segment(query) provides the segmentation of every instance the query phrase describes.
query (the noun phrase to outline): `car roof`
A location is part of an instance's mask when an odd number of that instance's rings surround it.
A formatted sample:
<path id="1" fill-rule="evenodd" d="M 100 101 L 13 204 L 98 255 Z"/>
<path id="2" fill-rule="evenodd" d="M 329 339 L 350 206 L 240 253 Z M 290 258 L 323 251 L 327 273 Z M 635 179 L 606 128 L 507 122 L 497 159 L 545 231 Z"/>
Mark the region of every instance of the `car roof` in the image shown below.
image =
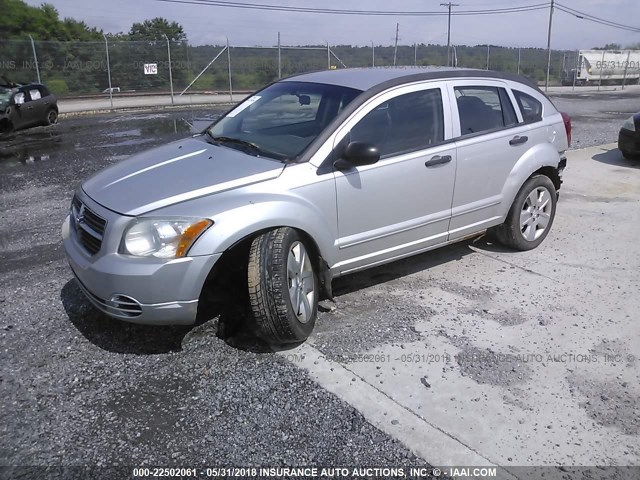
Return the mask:
<path id="1" fill-rule="evenodd" d="M 28 83 L 24 84 L 18 83 L 14 83 L 8 84 L 4 83 L 0 83 L 0 87 L 2 87 L 10 89 L 17 89 L 25 87 L 44 87 L 44 85 L 39 83 Z"/>
<path id="2" fill-rule="evenodd" d="M 518 82 L 538 90 L 538 86 L 523 77 L 512 74 L 486 70 L 434 66 L 420 67 L 375 67 L 326 70 L 302 74 L 283 79 L 283 81 L 296 81 L 328 84 L 347 87 L 365 91 L 381 85 L 391 86 L 418 81 L 437 79 L 458 78 L 493 78 Z"/>

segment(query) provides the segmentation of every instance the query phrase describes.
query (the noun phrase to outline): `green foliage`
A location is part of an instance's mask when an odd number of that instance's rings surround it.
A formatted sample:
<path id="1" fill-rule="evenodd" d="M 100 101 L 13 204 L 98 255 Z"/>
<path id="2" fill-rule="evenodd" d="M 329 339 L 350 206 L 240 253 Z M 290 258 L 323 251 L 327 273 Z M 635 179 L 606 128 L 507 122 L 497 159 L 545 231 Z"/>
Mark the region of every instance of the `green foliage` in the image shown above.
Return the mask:
<path id="1" fill-rule="evenodd" d="M 29 33 L 36 40 L 48 40 L 69 41 L 74 40 L 87 41 L 101 38 L 102 33 L 94 28 L 89 28 L 85 23 L 68 18 L 61 20 L 57 11 L 53 5 L 45 3 L 38 7 L 29 6 L 23 0 L 0 0 L 0 37 L 5 40 L 9 39 L 28 38 Z"/>
<path id="2" fill-rule="evenodd" d="M 0 0 L 0 50 L 0 73 L 5 73 L 16 82 L 36 81 L 35 64 L 28 33 L 35 39 L 41 79 L 59 94 L 99 93 L 108 87 L 106 50 L 102 32 L 70 18 L 60 19 L 57 10 L 50 4 L 33 7 L 20 0 Z M 224 49 L 223 45 L 189 46 L 183 28 L 177 23 L 158 17 L 133 24 L 127 33 L 108 34 L 109 64 L 111 71 L 111 85 L 124 91 L 169 91 L 169 64 L 165 35 L 170 39 L 172 76 L 175 91 L 181 91 Z M 489 68 L 505 72 L 519 73 L 535 81 L 543 81 L 546 75 L 547 53 L 544 49 L 519 49 L 483 45 L 459 46 L 455 49 L 459 67 L 487 69 L 487 49 L 489 49 Z M 327 69 L 329 61 L 332 68 L 372 66 L 372 48 L 344 45 L 333 46 L 328 60 L 326 47 L 307 45 L 308 49 L 281 48 L 281 73 L 283 77 L 305 72 Z M 230 55 L 234 90 L 253 90 L 278 79 L 278 54 L 276 49 L 244 48 L 231 47 Z M 416 51 L 413 46 L 398 46 L 396 65 L 447 65 L 446 46 L 419 44 Z M 229 87 L 227 56 L 225 51 L 192 87 L 190 91 L 226 91 Z M 551 80 L 559 81 L 564 64 L 575 53 L 553 51 L 551 66 Z M 375 51 L 375 66 L 392 66 L 395 48 L 376 46 Z M 157 75 L 144 75 L 144 64 L 157 64 Z M 620 49 L 619 44 L 602 47 Z"/>
<path id="3" fill-rule="evenodd" d="M 601 47 L 594 47 L 591 49 L 596 50 L 621 50 L 622 48 L 620 44 L 613 43 L 609 43 Z"/>
<path id="4" fill-rule="evenodd" d="M 139 23 L 134 23 L 131 28 L 128 35 L 130 40 L 153 40 L 160 41 L 165 40 L 165 34 L 170 41 L 182 42 L 186 40 L 186 36 L 181 25 L 176 22 L 172 22 L 160 17 L 159 17 Z"/>
<path id="5" fill-rule="evenodd" d="M 58 96 L 63 96 L 69 94 L 69 88 L 65 80 L 53 78 L 53 79 L 48 80 L 47 85 L 49 89 L 53 93 Z"/>

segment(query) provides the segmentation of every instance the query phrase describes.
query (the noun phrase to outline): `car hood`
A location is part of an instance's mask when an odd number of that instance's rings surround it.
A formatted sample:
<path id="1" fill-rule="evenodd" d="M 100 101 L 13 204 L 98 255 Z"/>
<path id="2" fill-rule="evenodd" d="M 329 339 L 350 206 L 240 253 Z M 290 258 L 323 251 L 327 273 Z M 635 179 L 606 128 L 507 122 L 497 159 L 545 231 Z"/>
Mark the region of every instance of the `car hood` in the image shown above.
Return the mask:
<path id="1" fill-rule="evenodd" d="M 87 195 L 106 208 L 121 214 L 135 216 L 184 201 L 276 178 L 285 166 L 281 162 L 252 156 L 239 151 L 210 144 L 202 137 L 194 137 L 172 143 L 137 154 L 99 172 L 84 183 L 81 187 Z"/>

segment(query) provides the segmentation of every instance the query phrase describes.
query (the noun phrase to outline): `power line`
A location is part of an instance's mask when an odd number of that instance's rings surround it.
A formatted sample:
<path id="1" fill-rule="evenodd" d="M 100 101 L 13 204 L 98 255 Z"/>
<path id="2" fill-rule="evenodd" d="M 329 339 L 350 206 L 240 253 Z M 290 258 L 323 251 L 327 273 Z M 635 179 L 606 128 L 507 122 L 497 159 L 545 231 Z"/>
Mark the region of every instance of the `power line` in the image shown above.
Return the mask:
<path id="1" fill-rule="evenodd" d="M 257 10 L 320 14 L 353 15 L 380 16 L 437 16 L 448 15 L 448 12 L 434 11 L 396 11 L 374 10 L 336 9 L 287 6 L 270 4 L 256 3 L 237 2 L 217 0 L 155 0 L 167 3 L 188 4 L 218 7 Z M 477 10 L 461 10 L 456 12 L 452 12 L 452 15 L 480 15 L 513 13 L 526 12 L 544 9 L 548 8 L 549 2 L 512 7 Z"/>
<path id="2" fill-rule="evenodd" d="M 635 27 L 618 23 L 588 14 L 574 9 L 559 3 L 556 3 L 556 8 L 561 11 L 577 18 L 589 21 L 611 27 L 629 31 L 636 32 L 640 33 L 640 27 Z"/>
<path id="3" fill-rule="evenodd" d="M 568 10 L 574 15 L 578 16 L 582 18 L 586 17 L 590 19 L 597 20 L 603 22 L 620 27 L 625 28 L 636 30 L 640 30 L 640 27 L 635 27 L 618 23 L 613 21 L 608 20 L 598 17 L 585 13 L 564 5 L 560 3 L 555 3 L 560 7 L 566 10 Z"/>

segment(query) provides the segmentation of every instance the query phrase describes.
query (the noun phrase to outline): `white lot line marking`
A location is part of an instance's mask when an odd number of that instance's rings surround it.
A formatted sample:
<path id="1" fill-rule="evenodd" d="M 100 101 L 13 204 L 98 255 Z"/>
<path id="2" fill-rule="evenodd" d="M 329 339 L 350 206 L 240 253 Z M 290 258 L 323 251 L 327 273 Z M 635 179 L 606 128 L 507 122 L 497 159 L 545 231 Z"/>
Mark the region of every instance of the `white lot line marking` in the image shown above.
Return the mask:
<path id="1" fill-rule="evenodd" d="M 278 353 L 309 372 L 310 376 L 324 388 L 357 409 L 369 422 L 392 437 L 400 441 L 416 455 L 437 466 L 461 465 L 497 467 L 501 478 L 518 478 L 503 468 L 498 467 L 471 447 L 428 421 L 408 408 L 400 404 L 343 365 L 328 359 L 308 342 L 293 350 Z"/>

